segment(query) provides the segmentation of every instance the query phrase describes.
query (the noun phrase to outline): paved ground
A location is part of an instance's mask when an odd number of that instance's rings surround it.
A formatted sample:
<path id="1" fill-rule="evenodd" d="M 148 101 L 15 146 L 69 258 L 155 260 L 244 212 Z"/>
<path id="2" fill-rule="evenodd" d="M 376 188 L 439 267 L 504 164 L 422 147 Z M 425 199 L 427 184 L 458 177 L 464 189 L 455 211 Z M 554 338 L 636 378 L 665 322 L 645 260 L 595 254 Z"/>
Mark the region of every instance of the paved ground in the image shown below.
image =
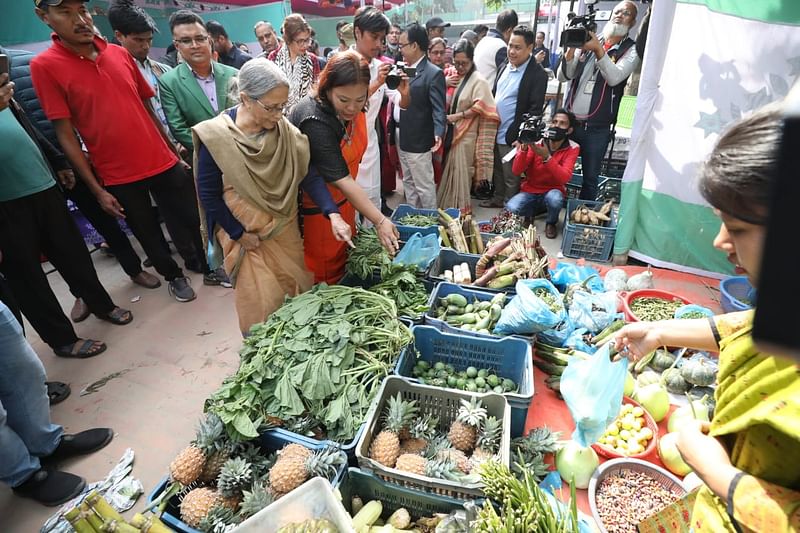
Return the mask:
<path id="1" fill-rule="evenodd" d="M 94 480 L 103 478 L 128 447 L 135 451 L 134 473 L 149 492 L 165 474 L 170 461 L 191 439 L 205 399 L 237 365 L 237 352 L 241 342 L 231 289 L 203 286 L 201 275 L 191 274 L 191 281 L 198 295 L 196 300 L 187 304 L 178 303 L 169 296 L 165 285 L 158 289 L 148 290 L 132 284 L 114 259 L 95 253 L 93 257 L 100 279 L 119 306 L 131 309 L 136 318 L 130 325 L 119 327 L 91 318 L 75 326 L 79 336 L 101 339 L 110 346 L 106 353 L 89 360 L 58 359 L 27 325 L 28 340 L 44 362 L 49 379 L 70 383 L 73 391 L 72 396 L 52 409 L 53 420 L 72 432 L 95 426 L 113 427 L 116 432 L 115 440 L 103 451 L 67 464 L 64 469 Z M 5 486 L 0 486 L 0 530 L 7 533 L 37 531 L 54 510 L 16 497 Z M 48 278 L 66 313 L 72 308 L 73 300 L 59 274 L 53 272 Z M 122 374 L 111 379 L 96 392 L 81 396 L 80 391 L 89 384 L 118 372 Z M 558 253 L 561 236 L 555 240 L 543 239 L 545 247 L 553 257 Z M 477 208 L 474 213 L 480 219 L 489 218 L 496 210 Z M 536 220 L 537 229 L 543 234 L 545 222 L 540 218 Z M 401 199 L 396 193 L 389 203 L 394 207 Z M 134 509 L 143 507 L 143 497 Z"/>

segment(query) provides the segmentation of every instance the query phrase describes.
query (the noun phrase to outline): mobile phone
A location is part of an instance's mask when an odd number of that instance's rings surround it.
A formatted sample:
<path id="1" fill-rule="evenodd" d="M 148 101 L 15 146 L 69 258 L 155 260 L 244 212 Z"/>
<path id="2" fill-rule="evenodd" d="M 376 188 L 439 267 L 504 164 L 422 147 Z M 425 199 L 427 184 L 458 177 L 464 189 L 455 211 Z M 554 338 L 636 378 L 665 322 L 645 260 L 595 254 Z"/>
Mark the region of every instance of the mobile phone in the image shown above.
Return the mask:
<path id="1" fill-rule="evenodd" d="M 9 74 L 9 61 L 8 56 L 4 54 L 0 54 L 0 75 L 3 74 Z"/>

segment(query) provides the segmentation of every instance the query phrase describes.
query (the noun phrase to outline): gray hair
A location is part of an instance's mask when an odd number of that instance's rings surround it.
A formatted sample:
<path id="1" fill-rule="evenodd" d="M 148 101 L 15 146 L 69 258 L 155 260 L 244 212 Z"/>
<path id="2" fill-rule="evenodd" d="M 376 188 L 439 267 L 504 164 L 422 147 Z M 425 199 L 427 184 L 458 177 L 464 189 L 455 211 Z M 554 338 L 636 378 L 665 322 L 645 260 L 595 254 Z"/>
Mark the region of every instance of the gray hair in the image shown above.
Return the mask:
<path id="1" fill-rule="evenodd" d="M 264 58 L 255 58 L 244 64 L 239 72 L 237 82 L 230 85 L 229 90 L 229 95 L 233 101 L 239 101 L 239 93 L 243 93 L 252 99 L 259 99 L 272 90 L 280 86 L 289 87 L 289 83 L 286 76 L 275 63 Z"/>
<path id="2" fill-rule="evenodd" d="M 259 26 L 266 25 L 270 31 L 274 33 L 275 31 L 273 25 L 269 22 L 264 21 L 260 21 L 255 24 L 253 29 L 254 33 L 255 33 Z"/>

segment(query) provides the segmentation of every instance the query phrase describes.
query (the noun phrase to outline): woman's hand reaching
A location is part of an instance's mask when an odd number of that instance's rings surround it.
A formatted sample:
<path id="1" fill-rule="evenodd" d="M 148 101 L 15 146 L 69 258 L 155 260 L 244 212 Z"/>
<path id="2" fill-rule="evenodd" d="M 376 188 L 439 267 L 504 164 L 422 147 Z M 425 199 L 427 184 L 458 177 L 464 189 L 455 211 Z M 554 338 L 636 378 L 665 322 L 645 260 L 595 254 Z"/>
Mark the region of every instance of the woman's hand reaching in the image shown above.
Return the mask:
<path id="1" fill-rule="evenodd" d="M 615 336 L 616 347 L 620 355 L 626 357 L 633 362 L 637 361 L 654 350 L 663 345 L 657 328 L 653 322 L 636 322 L 627 325 L 620 329 Z"/>
<path id="2" fill-rule="evenodd" d="M 395 255 L 399 249 L 399 233 L 395 225 L 388 218 L 384 217 L 376 226 L 376 230 L 381 243 L 391 256 Z"/>
<path id="3" fill-rule="evenodd" d="M 337 241 L 343 242 L 347 242 L 351 249 L 355 247 L 352 241 L 352 228 L 342 217 L 339 213 L 331 213 L 329 217 L 332 232 Z"/>

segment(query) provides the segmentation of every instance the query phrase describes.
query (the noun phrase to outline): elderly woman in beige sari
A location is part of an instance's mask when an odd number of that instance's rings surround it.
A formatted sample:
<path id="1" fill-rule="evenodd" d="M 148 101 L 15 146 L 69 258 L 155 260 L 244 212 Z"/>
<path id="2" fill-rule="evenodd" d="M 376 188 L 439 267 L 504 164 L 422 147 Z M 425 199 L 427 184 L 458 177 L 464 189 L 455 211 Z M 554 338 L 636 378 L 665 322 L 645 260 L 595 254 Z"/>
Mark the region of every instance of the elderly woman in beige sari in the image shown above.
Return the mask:
<path id="1" fill-rule="evenodd" d="M 234 285 L 236 306 L 241 331 L 246 335 L 252 325 L 262 322 L 283 303 L 285 296 L 293 296 L 309 289 L 313 278 L 305 268 L 303 244 L 298 225 L 298 192 L 300 188 L 309 193 L 330 221 L 334 235 L 340 240 L 350 241 L 351 229 L 342 218 L 322 179 L 317 176 L 306 177 L 310 157 L 308 139 L 282 115 L 289 99 L 289 82 L 278 66 L 260 57 L 245 64 L 238 75 L 240 104 L 193 128 L 195 151 L 195 171 L 204 237 L 208 240 L 209 264 L 223 265 Z"/>
<path id="2" fill-rule="evenodd" d="M 447 119 L 449 124 L 448 138 L 453 135 L 443 174 L 437 193 L 437 203 L 439 208 L 467 208 L 471 205 L 470 192 L 472 186 L 484 181 L 491 180 L 493 165 L 493 147 L 499 120 L 496 110 L 495 103 L 489 84 L 476 70 L 473 61 L 474 47 L 467 39 L 461 39 L 454 47 L 454 64 L 460 79 L 449 107 Z"/>

